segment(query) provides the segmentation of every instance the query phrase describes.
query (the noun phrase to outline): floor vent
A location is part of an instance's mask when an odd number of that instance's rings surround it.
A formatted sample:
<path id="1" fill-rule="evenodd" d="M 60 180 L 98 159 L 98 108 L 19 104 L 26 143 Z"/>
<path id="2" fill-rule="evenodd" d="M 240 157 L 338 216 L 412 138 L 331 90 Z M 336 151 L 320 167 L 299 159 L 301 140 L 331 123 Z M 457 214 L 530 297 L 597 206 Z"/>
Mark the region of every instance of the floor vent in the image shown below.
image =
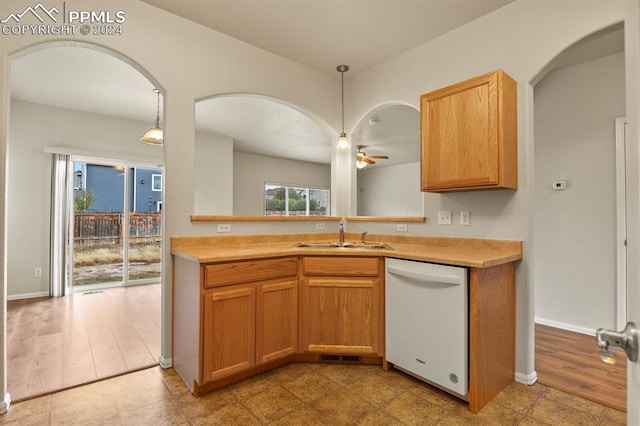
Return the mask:
<path id="1" fill-rule="evenodd" d="M 103 293 L 103 290 L 93 290 L 95 291 L 91 291 L 83 292 L 83 295 L 88 295 L 92 294 Z"/>
<path id="2" fill-rule="evenodd" d="M 340 362 L 357 363 L 361 363 L 361 357 L 359 356 L 347 355 L 321 355 L 320 360 L 324 362 Z"/>

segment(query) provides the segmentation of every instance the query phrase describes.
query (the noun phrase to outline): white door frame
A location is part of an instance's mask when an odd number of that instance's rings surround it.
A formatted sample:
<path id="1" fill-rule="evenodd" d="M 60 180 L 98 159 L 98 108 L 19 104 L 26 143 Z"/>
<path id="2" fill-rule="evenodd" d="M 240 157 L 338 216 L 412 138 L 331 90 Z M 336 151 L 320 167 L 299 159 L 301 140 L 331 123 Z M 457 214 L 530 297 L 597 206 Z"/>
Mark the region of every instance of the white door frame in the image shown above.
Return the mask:
<path id="1" fill-rule="evenodd" d="M 616 316 L 615 321 L 617 330 L 623 330 L 627 322 L 627 248 L 626 244 L 627 236 L 626 207 L 627 209 L 626 196 L 626 135 L 627 117 L 620 117 L 615 119 L 616 168 Z"/>

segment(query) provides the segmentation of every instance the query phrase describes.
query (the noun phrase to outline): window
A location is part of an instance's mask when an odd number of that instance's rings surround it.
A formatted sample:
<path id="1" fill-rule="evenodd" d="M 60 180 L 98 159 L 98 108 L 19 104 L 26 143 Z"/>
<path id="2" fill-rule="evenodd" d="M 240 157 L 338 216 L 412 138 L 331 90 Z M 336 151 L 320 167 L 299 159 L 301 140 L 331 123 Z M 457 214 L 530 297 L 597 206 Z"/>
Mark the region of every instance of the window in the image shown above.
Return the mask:
<path id="1" fill-rule="evenodd" d="M 323 188 L 315 188 L 303 186 L 290 186 L 279 184 L 269 183 L 265 183 L 265 216 L 324 216 L 328 215 L 330 211 L 330 190 Z"/>
<path id="2" fill-rule="evenodd" d="M 162 191 L 162 175 L 158 174 L 152 174 L 152 191 Z"/>

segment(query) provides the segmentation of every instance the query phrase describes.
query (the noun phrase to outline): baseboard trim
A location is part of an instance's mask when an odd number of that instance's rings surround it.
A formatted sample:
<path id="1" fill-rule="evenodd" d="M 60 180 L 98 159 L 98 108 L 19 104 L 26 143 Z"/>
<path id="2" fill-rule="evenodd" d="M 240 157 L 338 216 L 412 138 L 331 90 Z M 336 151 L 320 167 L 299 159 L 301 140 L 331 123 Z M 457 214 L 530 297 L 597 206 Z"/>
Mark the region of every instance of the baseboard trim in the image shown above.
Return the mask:
<path id="1" fill-rule="evenodd" d="M 9 408 L 11 402 L 11 398 L 9 393 L 6 393 L 4 399 L 0 404 L 0 414 L 3 414 L 7 412 Z"/>
<path id="2" fill-rule="evenodd" d="M 170 358 L 164 358 L 163 356 L 159 356 L 158 362 L 161 368 L 166 369 L 167 369 L 172 367 L 172 359 Z"/>
<path id="3" fill-rule="evenodd" d="M 542 318 L 535 317 L 535 323 L 565 330 L 579 333 L 591 336 L 595 336 L 597 330 L 593 329 L 574 325 L 551 320 L 547 320 Z"/>
<path id="4" fill-rule="evenodd" d="M 515 375 L 515 381 L 526 385 L 532 385 L 536 383 L 538 379 L 537 374 L 534 370 L 533 372 L 529 374 L 517 373 Z"/>
<path id="5" fill-rule="evenodd" d="M 25 293 L 21 294 L 9 295 L 7 296 L 7 300 L 17 300 L 35 298 L 44 297 L 48 297 L 50 292 L 46 291 L 44 292 Z"/>

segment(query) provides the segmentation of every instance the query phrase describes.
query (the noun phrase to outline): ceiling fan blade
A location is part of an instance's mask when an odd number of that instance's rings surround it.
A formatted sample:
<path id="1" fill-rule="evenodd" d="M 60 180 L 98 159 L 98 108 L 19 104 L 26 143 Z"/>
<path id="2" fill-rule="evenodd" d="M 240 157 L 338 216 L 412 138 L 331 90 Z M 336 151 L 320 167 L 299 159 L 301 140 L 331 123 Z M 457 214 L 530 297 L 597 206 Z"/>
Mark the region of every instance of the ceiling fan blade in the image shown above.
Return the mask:
<path id="1" fill-rule="evenodd" d="M 363 161 L 369 164 L 375 164 L 375 161 L 374 161 L 367 157 L 363 157 L 362 160 Z"/>
<path id="2" fill-rule="evenodd" d="M 378 155 L 370 155 L 367 157 L 371 158 L 386 159 L 390 158 L 388 156 Z"/>

